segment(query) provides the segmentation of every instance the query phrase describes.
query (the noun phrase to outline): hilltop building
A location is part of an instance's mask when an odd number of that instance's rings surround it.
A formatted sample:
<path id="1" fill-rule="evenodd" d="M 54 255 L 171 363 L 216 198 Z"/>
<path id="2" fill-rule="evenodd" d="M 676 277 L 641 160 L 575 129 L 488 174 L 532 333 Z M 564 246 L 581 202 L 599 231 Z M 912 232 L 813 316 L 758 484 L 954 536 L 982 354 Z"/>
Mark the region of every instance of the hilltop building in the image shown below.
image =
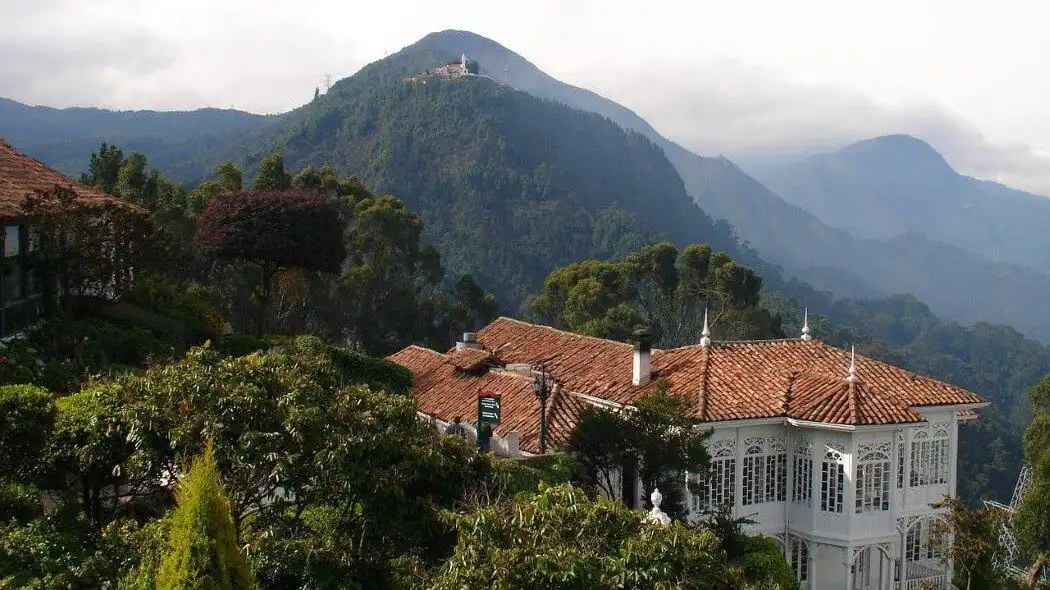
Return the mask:
<path id="1" fill-rule="evenodd" d="M 729 503 L 737 515 L 756 519 L 753 530 L 778 540 L 803 589 L 847 588 L 867 590 L 950 588 L 950 570 L 943 561 L 944 550 L 931 533 L 940 511 L 930 505 L 955 490 L 959 423 L 976 417 L 975 410 L 988 404 L 968 391 L 812 339 L 807 323 L 800 339 L 714 343 L 706 330 L 700 345 L 654 350 L 644 337 L 631 344 L 583 336 L 508 318 L 499 318 L 446 353 L 411 346 L 389 357 L 413 372 L 420 411 L 442 429 L 454 416 L 475 416 L 479 394 L 500 394 L 503 415 L 491 443 L 492 452 L 511 457 L 539 453 L 539 404 L 533 392 L 532 368 L 540 364 L 554 381 L 548 404 L 548 449 L 566 441 L 583 406 L 627 407 L 651 390 L 658 377 L 668 383 L 670 393 L 687 399 L 693 419 L 714 431 L 708 443 L 712 463 L 707 474 L 687 474 L 685 496 L 693 512 Z M 618 497 L 631 507 L 642 507 L 641 485 L 633 476 L 620 476 Z"/>

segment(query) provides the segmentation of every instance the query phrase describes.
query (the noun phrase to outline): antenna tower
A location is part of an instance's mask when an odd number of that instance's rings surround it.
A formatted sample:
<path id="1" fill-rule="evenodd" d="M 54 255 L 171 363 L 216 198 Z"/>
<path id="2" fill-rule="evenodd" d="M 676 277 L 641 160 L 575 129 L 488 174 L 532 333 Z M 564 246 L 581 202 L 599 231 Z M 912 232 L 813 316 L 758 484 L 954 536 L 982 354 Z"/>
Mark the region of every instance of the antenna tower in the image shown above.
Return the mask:
<path id="1" fill-rule="evenodd" d="M 1021 468 L 1009 506 L 997 502 L 986 500 L 984 503 L 986 507 L 999 509 L 1004 511 L 1008 514 L 1003 523 L 999 539 L 1001 551 L 996 557 L 997 565 L 1003 570 L 1017 576 L 1024 574 L 1023 569 L 1017 565 L 1022 556 L 1013 530 L 1012 519 L 1014 513 L 1032 484 L 1033 475 L 1031 466 L 1026 464 Z M 1044 580 L 1046 577 L 1046 572 L 1044 572 Z"/>
<path id="2" fill-rule="evenodd" d="M 331 86 L 331 75 L 329 74 L 325 74 L 325 93 L 329 93 L 328 92 Z"/>

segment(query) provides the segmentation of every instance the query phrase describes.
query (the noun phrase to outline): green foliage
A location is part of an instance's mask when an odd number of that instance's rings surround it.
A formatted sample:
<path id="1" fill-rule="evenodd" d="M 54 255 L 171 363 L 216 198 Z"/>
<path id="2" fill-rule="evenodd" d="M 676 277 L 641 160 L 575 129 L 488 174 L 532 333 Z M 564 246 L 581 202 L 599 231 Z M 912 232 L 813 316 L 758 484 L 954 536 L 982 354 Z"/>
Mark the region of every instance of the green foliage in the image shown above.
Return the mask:
<path id="1" fill-rule="evenodd" d="M 252 183 L 252 191 L 281 191 L 286 190 L 291 187 L 291 176 L 285 171 L 283 159 L 280 154 L 272 154 L 267 156 L 263 159 L 256 176 Z"/>
<path id="2" fill-rule="evenodd" d="M 156 580 L 157 590 L 183 590 L 210 589 L 246 590 L 253 587 L 252 576 L 238 542 L 228 502 L 210 443 L 202 455 L 194 460 L 185 476 L 179 483 L 177 495 L 178 506 L 172 518 L 168 547 L 161 560 Z"/>
<path id="3" fill-rule="evenodd" d="M 498 481 L 504 485 L 507 493 L 514 495 L 521 494 L 534 495 L 542 485 L 559 485 L 579 480 L 580 465 L 574 458 L 567 454 L 555 452 L 531 458 L 512 460 L 494 460 L 494 466 Z"/>
<path id="4" fill-rule="evenodd" d="M 733 339 L 780 336 L 779 318 L 758 307 L 761 279 L 750 270 L 736 263 L 724 254 L 713 254 L 708 246 L 694 245 L 680 251 L 670 243 L 661 243 L 630 254 L 621 262 L 586 261 L 553 270 L 545 282 L 543 291 L 530 301 L 530 309 L 541 320 L 571 331 L 601 337 L 626 340 L 639 324 L 648 326 L 661 346 L 675 346 L 699 342 L 705 309 L 710 312 L 712 329 L 717 337 Z"/>
<path id="5" fill-rule="evenodd" d="M 49 437 L 54 424 L 56 410 L 53 395 L 45 389 L 30 385 L 0 385 L 0 482 L 8 478 L 22 480 L 27 480 L 39 472 L 42 448 Z"/>
<path id="6" fill-rule="evenodd" d="M 24 522 L 41 515 L 43 511 L 41 500 L 40 490 L 35 487 L 0 478 L 0 525 L 12 521 Z"/>
<path id="7" fill-rule="evenodd" d="M 140 367 L 152 361 L 161 361 L 171 358 L 175 344 L 161 340 L 145 328 L 90 318 L 47 321 L 41 328 L 28 333 L 25 338 L 11 342 L 0 357 L 0 384 L 31 383 L 61 394 L 73 391 L 90 376 L 109 373 L 117 365 Z"/>
<path id="8" fill-rule="evenodd" d="M 292 337 L 284 335 L 266 334 L 261 335 L 251 334 L 225 334 L 214 343 L 214 349 L 227 356 L 236 357 L 245 356 L 254 352 L 266 351 L 283 348 L 292 342 Z"/>
<path id="9" fill-rule="evenodd" d="M 154 312 L 177 320 L 183 324 L 188 332 L 186 345 L 200 344 L 206 340 L 212 340 L 225 331 L 225 321 L 215 302 L 216 296 L 210 288 L 198 283 L 189 283 L 178 286 L 155 279 L 145 279 L 136 283 L 127 295 L 126 299 Z"/>
<path id="10" fill-rule="evenodd" d="M 713 534 L 689 530 L 677 522 L 667 527 L 643 522 L 643 514 L 627 509 L 621 504 L 601 499 L 591 502 L 580 489 L 564 486 L 546 488 L 535 497 L 518 497 L 511 506 L 496 506 L 458 517 L 459 541 L 452 557 L 436 577 L 434 588 L 480 587 L 501 589 L 520 588 L 582 589 L 617 588 L 716 588 L 749 587 L 732 585 L 723 550 Z M 770 580 L 760 579 L 752 582 L 761 583 Z"/>
<path id="11" fill-rule="evenodd" d="M 634 410 L 610 410 L 590 408 L 584 410 L 569 440 L 568 447 L 579 459 L 583 468 L 593 481 L 611 497 L 620 495 L 612 486 L 612 473 L 629 464 L 636 466 L 647 498 L 658 487 L 664 495 L 663 510 L 672 517 L 684 517 L 686 512 L 681 490 L 681 474 L 686 470 L 697 472 L 706 469 L 709 459 L 705 444 L 711 433 L 710 429 L 701 430 L 695 422 L 687 417 L 687 409 L 682 400 L 667 393 L 666 382 L 657 381 L 653 391 L 637 401 Z"/>
<path id="12" fill-rule="evenodd" d="M 1004 550 L 1000 543 L 1000 537 L 1006 516 L 1000 509 L 985 507 L 971 508 L 957 498 L 946 498 L 934 507 L 948 509 L 944 519 L 934 527 L 935 542 L 951 542 L 950 554 L 955 574 L 953 583 L 956 587 L 971 590 L 993 590 L 1003 588 L 1008 574 L 1000 570 L 996 564 L 997 557 Z"/>

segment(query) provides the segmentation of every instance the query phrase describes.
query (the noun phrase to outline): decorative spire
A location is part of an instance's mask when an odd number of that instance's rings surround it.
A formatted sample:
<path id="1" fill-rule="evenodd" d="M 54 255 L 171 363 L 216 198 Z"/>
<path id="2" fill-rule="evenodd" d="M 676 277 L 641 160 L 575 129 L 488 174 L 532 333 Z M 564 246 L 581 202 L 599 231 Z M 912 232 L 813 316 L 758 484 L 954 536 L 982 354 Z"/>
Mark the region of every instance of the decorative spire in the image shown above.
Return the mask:
<path id="1" fill-rule="evenodd" d="M 670 517 L 659 508 L 664 497 L 657 487 L 656 487 L 650 496 L 650 499 L 653 506 L 646 518 L 647 521 L 663 525 L 669 525 L 671 521 Z"/>
<path id="2" fill-rule="evenodd" d="M 801 340 L 806 341 L 812 340 L 811 331 L 808 322 L 808 306 L 804 312 L 804 324 L 802 330 Z"/>
<path id="3" fill-rule="evenodd" d="M 854 383 L 858 381 L 859 379 L 857 372 L 855 361 L 855 347 L 851 345 L 851 360 L 848 372 L 847 382 Z"/>
<path id="4" fill-rule="evenodd" d="M 702 337 L 699 344 L 703 347 L 708 347 L 711 343 L 710 332 L 708 324 L 708 311 L 705 307 L 704 318 L 702 333 Z"/>

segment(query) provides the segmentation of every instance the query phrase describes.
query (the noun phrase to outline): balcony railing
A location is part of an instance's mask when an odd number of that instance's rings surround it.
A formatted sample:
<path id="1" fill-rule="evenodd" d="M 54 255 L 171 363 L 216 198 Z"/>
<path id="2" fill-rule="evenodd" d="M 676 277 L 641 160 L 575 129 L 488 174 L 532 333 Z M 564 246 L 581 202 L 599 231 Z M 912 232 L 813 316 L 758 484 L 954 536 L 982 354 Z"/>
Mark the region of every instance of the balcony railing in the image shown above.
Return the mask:
<path id="1" fill-rule="evenodd" d="M 951 590 L 952 587 L 947 573 L 923 565 L 915 562 L 911 562 L 907 564 L 905 581 L 898 582 L 896 586 L 897 590 Z"/>

